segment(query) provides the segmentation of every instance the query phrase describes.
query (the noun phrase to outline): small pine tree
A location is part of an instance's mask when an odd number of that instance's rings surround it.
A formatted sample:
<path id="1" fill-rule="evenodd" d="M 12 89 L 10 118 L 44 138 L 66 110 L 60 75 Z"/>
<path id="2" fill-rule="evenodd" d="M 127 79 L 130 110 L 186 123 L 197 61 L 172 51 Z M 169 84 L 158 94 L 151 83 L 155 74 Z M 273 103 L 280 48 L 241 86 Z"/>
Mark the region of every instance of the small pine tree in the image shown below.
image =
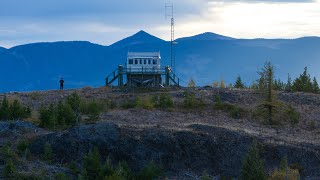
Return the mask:
<path id="1" fill-rule="evenodd" d="M 81 102 L 81 97 L 75 92 L 73 93 L 67 97 L 66 101 L 67 105 L 68 103 L 74 111 L 79 111 L 80 106 Z"/>
<path id="2" fill-rule="evenodd" d="M 6 164 L 4 168 L 3 175 L 5 178 L 10 179 L 14 179 L 14 177 L 16 174 L 16 167 L 11 159 L 9 159 Z"/>
<path id="3" fill-rule="evenodd" d="M 274 103 L 275 99 L 273 91 L 274 79 L 274 66 L 270 63 L 272 62 L 266 62 L 260 73 L 259 86 L 259 90 L 263 93 L 265 97 L 265 101 L 260 106 L 262 110 L 266 110 L 269 123 L 272 124 L 273 122 L 273 120 L 274 112 L 276 108 Z"/>
<path id="4" fill-rule="evenodd" d="M 206 171 L 204 171 L 201 177 L 201 180 L 210 180 L 211 179 L 209 175 Z"/>
<path id="5" fill-rule="evenodd" d="M 279 78 L 278 80 L 274 80 L 273 89 L 274 90 L 279 91 L 283 91 L 285 89 L 285 85 Z"/>
<path id="6" fill-rule="evenodd" d="M 245 88 L 245 85 L 244 85 L 240 76 L 238 76 L 235 83 L 234 88 L 237 88 L 241 89 Z"/>
<path id="7" fill-rule="evenodd" d="M 20 116 L 21 118 L 23 114 L 23 110 L 19 101 L 18 100 L 14 100 L 13 105 L 12 103 L 9 107 L 10 116 L 9 114 L 11 120 L 16 120 L 20 118 Z"/>
<path id="8" fill-rule="evenodd" d="M 100 110 L 97 103 L 94 101 L 93 101 L 89 103 L 88 106 L 89 121 L 94 122 L 98 120 L 99 119 L 100 111 Z"/>
<path id="9" fill-rule="evenodd" d="M 158 107 L 163 108 L 172 108 L 174 105 L 174 103 L 171 96 L 168 94 L 161 94 L 159 98 L 159 103 L 157 105 Z"/>
<path id="10" fill-rule="evenodd" d="M 145 167 L 143 169 L 140 173 L 138 179 L 145 180 L 157 179 L 162 175 L 162 171 L 153 161 L 151 162 Z"/>
<path id="11" fill-rule="evenodd" d="M 57 123 L 61 128 L 62 126 L 62 128 L 66 126 L 66 118 L 65 113 L 66 115 L 65 111 L 65 107 L 61 101 L 60 100 L 56 108 L 57 118 Z"/>
<path id="12" fill-rule="evenodd" d="M 191 88 L 195 88 L 196 86 L 196 84 L 194 80 L 193 79 L 192 77 L 188 83 L 188 87 Z"/>
<path id="13" fill-rule="evenodd" d="M 51 162 L 51 161 L 53 158 L 53 151 L 50 143 L 45 143 L 45 144 L 43 148 L 43 159 L 49 162 Z"/>
<path id="14" fill-rule="evenodd" d="M 306 92 L 311 92 L 313 91 L 313 87 L 310 76 L 307 71 L 307 67 L 305 67 L 304 70 L 304 72 L 296 79 L 295 80 L 292 87 L 293 91 Z"/>
<path id="15" fill-rule="evenodd" d="M 282 171 L 286 171 L 286 170 L 288 166 L 288 160 L 286 155 L 285 157 L 283 157 L 280 163 L 280 170 Z"/>
<path id="16" fill-rule="evenodd" d="M 242 164 L 241 174 L 240 179 L 245 180 L 265 180 L 266 178 L 266 174 L 264 165 L 264 161 L 260 158 L 259 152 L 258 145 L 256 140 L 254 140 Z"/>
<path id="17" fill-rule="evenodd" d="M 320 92 L 319 85 L 318 85 L 316 77 L 314 77 L 312 85 L 313 85 L 313 93 L 319 93 Z"/>
<path id="18" fill-rule="evenodd" d="M 292 81 L 290 75 L 291 74 L 288 74 L 288 78 L 287 83 L 285 89 L 286 92 L 291 92 L 292 90 Z"/>
<path id="19" fill-rule="evenodd" d="M 65 124 L 70 127 L 74 126 L 76 123 L 76 115 L 71 106 L 71 104 L 70 106 L 67 102 L 66 104 L 64 104 L 63 108 L 63 112 L 65 119 Z"/>
<path id="20" fill-rule="evenodd" d="M 216 88 L 220 87 L 219 86 L 219 82 L 218 81 L 214 81 L 213 83 L 213 87 Z"/>
<path id="21" fill-rule="evenodd" d="M 40 118 L 40 126 L 45 128 L 54 129 L 56 128 L 57 122 L 57 116 L 56 109 L 52 103 L 51 103 L 49 107 L 48 108 L 44 107 L 41 107 L 39 110 Z"/>
<path id="22" fill-rule="evenodd" d="M 6 97 L 7 96 L 5 96 L 2 101 L 1 105 L 0 114 L 0 119 L 3 120 L 9 120 L 10 113 L 9 110 L 9 103 Z"/>
<path id="23" fill-rule="evenodd" d="M 84 157 L 83 174 L 83 175 L 85 179 L 94 180 L 98 178 L 101 170 L 100 155 L 99 151 L 97 147 L 95 147 L 93 151 L 89 152 L 87 156 Z"/>
<path id="24" fill-rule="evenodd" d="M 225 83 L 223 79 L 220 81 L 220 88 L 225 88 Z"/>

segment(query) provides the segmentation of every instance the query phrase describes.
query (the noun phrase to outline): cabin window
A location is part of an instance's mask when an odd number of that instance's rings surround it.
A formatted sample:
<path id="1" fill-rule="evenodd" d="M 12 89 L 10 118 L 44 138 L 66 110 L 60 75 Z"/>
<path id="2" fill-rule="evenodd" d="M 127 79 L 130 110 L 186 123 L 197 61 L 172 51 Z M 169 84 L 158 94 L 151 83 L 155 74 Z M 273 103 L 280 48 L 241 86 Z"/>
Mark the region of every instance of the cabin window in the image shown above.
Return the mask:
<path id="1" fill-rule="evenodd" d="M 138 60 L 135 60 L 135 64 L 138 64 Z"/>
<path id="2" fill-rule="evenodd" d="M 147 64 L 147 60 L 145 58 L 144 63 L 145 64 Z"/>
<path id="3" fill-rule="evenodd" d="M 138 64 L 142 64 L 142 59 L 138 60 L 141 62 Z"/>
<path id="4" fill-rule="evenodd" d="M 133 64 L 133 59 L 129 59 L 129 63 L 127 64 Z"/>
<path id="5" fill-rule="evenodd" d="M 148 60 L 148 64 L 151 64 L 151 60 L 149 58 Z"/>
<path id="6" fill-rule="evenodd" d="M 153 60 L 153 63 L 154 65 L 157 64 L 157 60 Z"/>

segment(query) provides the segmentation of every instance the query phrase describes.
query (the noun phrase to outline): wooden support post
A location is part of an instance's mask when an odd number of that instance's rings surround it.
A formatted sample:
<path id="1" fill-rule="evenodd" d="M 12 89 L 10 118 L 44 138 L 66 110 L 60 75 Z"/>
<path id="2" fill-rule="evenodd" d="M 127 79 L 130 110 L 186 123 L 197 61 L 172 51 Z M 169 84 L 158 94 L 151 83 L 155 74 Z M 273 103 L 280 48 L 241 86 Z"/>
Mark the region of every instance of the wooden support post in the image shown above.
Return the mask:
<path id="1" fill-rule="evenodd" d="M 118 85 L 119 87 L 123 87 L 123 67 L 124 66 L 120 65 L 118 67 Z"/>
<path id="2" fill-rule="evenodd" d="M 171 67 L 167 66 L 165 68 L 165 86 L 169 86 L 170 85 L 170 81 L 169 83 L 170 79 L 170 68 Z"/>

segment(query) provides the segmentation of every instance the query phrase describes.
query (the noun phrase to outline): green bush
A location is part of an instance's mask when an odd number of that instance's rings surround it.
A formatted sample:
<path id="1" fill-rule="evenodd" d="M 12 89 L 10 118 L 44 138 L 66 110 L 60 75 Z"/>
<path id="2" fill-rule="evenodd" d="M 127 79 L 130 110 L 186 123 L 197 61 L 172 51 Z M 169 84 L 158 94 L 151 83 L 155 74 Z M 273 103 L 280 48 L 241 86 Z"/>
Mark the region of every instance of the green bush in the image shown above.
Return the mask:
<path id="1" fill-rule="evenodd" d="M 101 172 L 100 154 L 98 148 L 95 147 L 93 151 L 89 152 L 87 156 L 84 157 L 83 172 L 82 174 L 85 179 L 94 180 L 99 178 L 100 170 Z"/>
<path id="2" fill-rule="evenodd" d="M 52 129 L 55 128 L 56 122 L 57 121 L 55 108 L 52 102 L 48 108 L 42 106 L 39 110 L 40 117 L 40 126 L 46 128 Z"/>
<path id="3" fill-rule="evenodd" d="M 287 113 L 288 118 L 290 122 L 290 123 L 294 125 L 299 123 L 300 115 L 300 113 L 294 109 L 291 105 L 289 105 L 286 113 Z"/>
<path id="4" fill-rule="evenodd" d="M 89 121 L 94 122 L 98 120 L 99 118 L 99 116 L 101 112 L 101 108 L 99 108 L 98 104 L 94 101 L 90 102 L 88 105 L 88 109 Z"/>
<path id="5" fill-rule="evenodd" d="M 174 103 L 171 96 L 169 94 L 163 93 L 159 95 L 154 95 L 152 98 L 152 102 L 153 102 L 155 107 L 158 108 L 166 109 L 168 108 L 172 108 L 174 105 Z"/>
<path id="6" fill-rule="evenodd" d="M 203 99 L 196 98 L 195 93 L 190 92 L 192 93 L 185 92 L 184 95 L 184 99 L 183 106 L 186 108 L 192 109 L 193 108 L 200 108 L 204 107 L 205 103 L 204 103 Z"/>
<path id="7" fill-rule="evenodd" d="M 156 105 L 156 106 L 160 108 L 172 108 L 174 105 L 174 103 L 171 96 L 168 94 L 162 94 L 159 96 L 159 100 Z"/>
<path id="8" fill-rule="evenodd" d="M 16 174 L 16 167 L 11 159 L 10 159 L 6 162 L 3 172 L 3 176 L 8 179 L 14 179 L 14 178 Z"/>
<path id="9" fill-rule="evenodd" d="M 51 162 L 53 159 L 53 151 L 51 145 L 52 144 L 46 143 L 45 144 L 43 148 L 43 159 L 46 161 Z"/>
<path id="10" fill-rule="evenodd" d="M 264 165 L 264 161 L 260 158 L 259 150 L 257 142 L 254 140 L 242 164 L 241 174 L 240 179 L 243 180 L 264 180 L 267 178 Z"/>
<path id="11" fill-rule="evenodd" d="M 137 105 L 136 100 L 127 100 L 129 101 L 122 102 L 120 106 L 122 107 L 120 108 L 127 109 L 131 109 L 136 107 Z"/>
<path id="12" fill-rule="evenodd" d="M 210 180 L 211 179 L 208 173 L 206 171 L 204 172 L 203 173 L 201 177 L 201 180 Z"/>
<path id="13" fill-rule="evenodd" d="M 10 113 L 9 108 L 9 103 L 6 97 L 7 96 L 5 96 L 2 101 L 0 111 L 0 119 L 3 120 L 9 120 Z"/>
<path id="14" fill-rule="evenodd" d="M 17 145 L 17 150 L 19 155 L 21 155 L 25 153 L 29 145 L 28 141 L 24 140 L 21 140 Z"/>
<path id="15" fill-rule="evenodd" d="M 138 108 L 147 109 L 151 109 L 155 107 L 155 105 L 150 96 L 145 96 L 147 97 L 137 97 L 136 100 L 136 107 Z"/>
<path id="16" fill-rule="evenodd" d="M 40 119 L 40 126 L 45 128 L 52 129 L 63 129 L 67 127 L 71 127 L 75 125 L 76 123 L 76 115 L 71 106 L 72 105 L 66 104 L 68 103 L 64 104 L 60 101 L 56 107 L 55 105 L 51 103 L 49 107 L 42 107 L 39 109 Z"/>
<path id="17" fill-rule="evenodd" d="M 235 119 L 240 119 L 245 117 L 247 113 L 248 112 L 244 109 L 235 105 L 229 103 L 225 103 L 221 101 L 221 99 L 219 95 L 215 96 L 215 104 L 213 106 L 214 109 L 217 110 L 221 110 L 225 112 L 229 113 L 229 116 Z"/>
<path id="18" fill-rule="evenodd" d="M 73 93 L 67 97 L 66 102 L 66 103 L 70 105 L 73 110 L 73 111 L 77 112 L 75 111 L 79 111 L 81 101 L 81 97 L 75 92 Z"/>
<path id="19" fill-rule="evenodd" d="M 245 110 L 239 107 L 235 106 L 234 105 L 232 109 L 231 109 L 229 114 L 231 115 L 229 116 L 235 119 L 240 119 L 244 117 L 245 117 L 245 116 L 247 113 Z"/>
<path id="20" fill-rule="evenodd" d="M 69 178 L 66 174 L 62 173 L 58 173 L 56 174 L 55 175 L 55 180 L 68 180 Z"/>
<path id="21" fill-rule="evenodd" d="M 94 100 L 90 101 L 81 101 L 80 108 L 80 112 L 84 114 L 88 115 L 89 119 L 87 119 L 91 122 L 95 122 L 99 120 L 99 115 L 107 109 L 109 105 L 109 101 L 97 101 Z"/>
<path id="22" fill-rule="evenodd" d="M 147 167 L 144 167 L 138 176 L 137 180 L 138 179 L 145 180 L 151 180 L 156 179 L 163 175 L 163 173 L 161 169 L 152 161 L 147 165 L 145 166 Z"/>
<path id="23" fill-rule="evenodd" d="M 6 97 L 3 98 L 0 108 L 0 120 L 16 120 L 24 118 L 29 118 L 31 115 L 31 111 L 30 107 L 22 106 L 18 100 L 14 100 L 14 101 L 11 105 L 8 101 Z"/>
<path id="24" fill-rule="evenodd" d="M 12 146 L 11 143 L 8 143 L 6 144 L 0 149 L 2 154 L 4 155 L 4 158 L 9 159 L 17 158 L 15 157 L 17 156 L 16 153 L 12 150 Z"/>

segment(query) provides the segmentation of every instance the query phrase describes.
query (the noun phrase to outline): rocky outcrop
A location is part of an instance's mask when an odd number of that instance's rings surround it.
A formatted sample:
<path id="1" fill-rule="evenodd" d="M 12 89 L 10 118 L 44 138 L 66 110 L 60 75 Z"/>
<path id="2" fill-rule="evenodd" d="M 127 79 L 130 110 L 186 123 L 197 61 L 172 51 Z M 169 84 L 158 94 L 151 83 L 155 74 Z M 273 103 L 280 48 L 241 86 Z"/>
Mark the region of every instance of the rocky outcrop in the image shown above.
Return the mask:
<path id="1" fill-rule="evenodd" d="M 96 124 L 86 125 L 60 133 L 54 133 L 38 137 L 31 146 L 32 153 L 37 154 L 43 154 L 43 145 L 47 142 L 51 144 L 56 162 L 77 162 L 81 163 L 82 157 L 95 147 L 98 147 L 103 158 L 110 157 L 114 162 L 125 161 L 135 170 L 139 170 L 149 161 L 153 160 L 162 166 L 168 174 L 176 174 L 182 172 L 192 172 L 198 174 L 206 171 L 216 175 L 237 177 L 239 175 L 243 158 L 247 151 L 253 139 L 256 138 L 261 144 L 261 153 L 266 162 L 267 168 L 272 168 L 279 165 L 280 159 L 286 155 L 288 156 L 289 164 L 297 164 L 303 167 L 302 176 L 316 176 L 320 167 L 320 160 L 318 154 L 320 147 L 308 144 L 300 144 L 300 146 L 293 146 L 289 144 L 272 142 L 268 139 L 254 137 L 243 132 L 238 132 L 229 130 L 222 128 L 194 124 L 185 129 L 175 130 L 166 128 L 156 127 L 135 128 L 133 127 L 121 127 L 115 124 L 106 122 L 100 122 Z"/>

